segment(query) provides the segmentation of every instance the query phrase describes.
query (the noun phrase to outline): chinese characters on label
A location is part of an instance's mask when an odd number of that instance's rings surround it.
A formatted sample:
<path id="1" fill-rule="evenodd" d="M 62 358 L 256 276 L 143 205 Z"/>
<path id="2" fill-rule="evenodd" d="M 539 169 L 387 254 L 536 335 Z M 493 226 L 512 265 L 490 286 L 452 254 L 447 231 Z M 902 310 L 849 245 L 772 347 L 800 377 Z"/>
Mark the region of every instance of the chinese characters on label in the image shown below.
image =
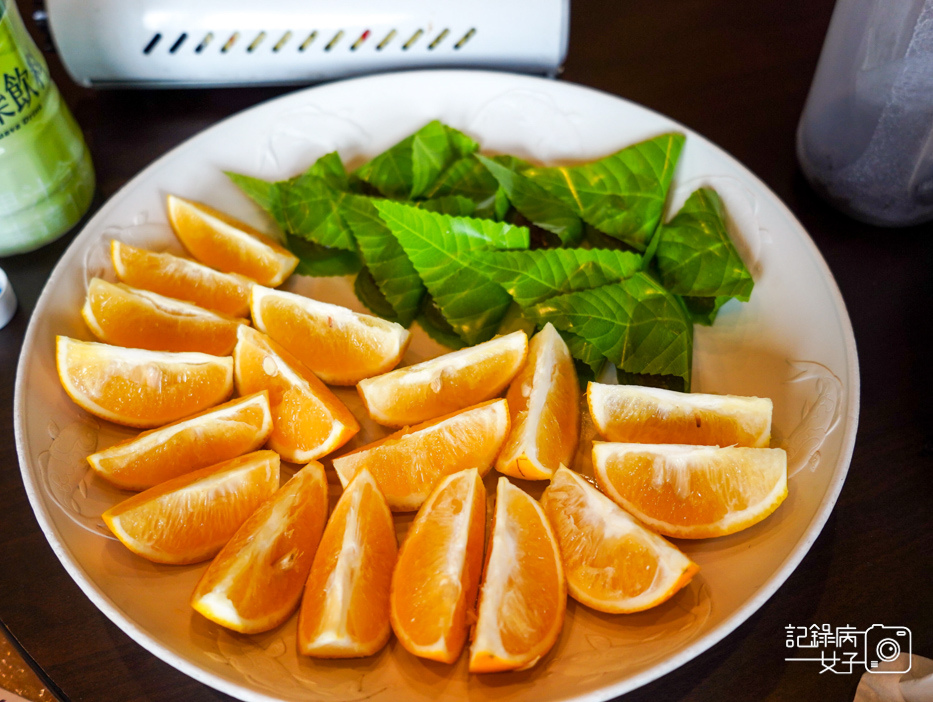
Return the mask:
<path id="1" fill-rule="evenodd" d="M 870 672 L 903 674 L 911 669 L 911 632 L 907 627 L 875 624 L 863 630 L 850 626 L 839 626 L 834 628 L 828 624 L 806 626 L 786 625 L 785 647 L 798 655 L 786 657 L 785 661 L 806 661 L 820 664 L 820 673 L 849 674 L 862 668 Z M 890 666 L 884 670 L 877 669 L 881 663 L 893 664 L 901 653 L 908 653 L 901 664 Z"/>
<path id="2" fill-rule="evenodd" d="M 38 108 L 41 94 L 48 81 L 48 75 L 39 61 L 32 54 L 27 54 L 25 58 L 27 67 L 17 66 L 8 67 L 0 77 L 0 127 L 6 126 L 9 121 L 22 115 L 34 106 Z"/>

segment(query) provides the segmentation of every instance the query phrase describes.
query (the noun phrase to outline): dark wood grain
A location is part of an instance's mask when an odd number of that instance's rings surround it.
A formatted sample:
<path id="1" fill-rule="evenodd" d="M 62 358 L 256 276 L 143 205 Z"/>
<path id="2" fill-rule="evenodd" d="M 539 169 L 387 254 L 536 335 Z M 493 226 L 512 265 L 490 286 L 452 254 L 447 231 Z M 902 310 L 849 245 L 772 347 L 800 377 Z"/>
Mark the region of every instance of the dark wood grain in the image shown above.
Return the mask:
<path id="1" fill-rule="evenodd" d="M 573 4 L 570 48 L 562 78 L 636 101 L 673 118 L 712 140 L 745 164 L 787 204 L 811 235 L 838 282 L 855 330 L 861 369 L 861 414 L 854 456 L 840 499 L 823 532 L 794 574 L 756 614 L 721 642 L 683 667 L 627 696 L 625 700 L 850 700 L 859 676 L 823 674 L 810 665 L 784 662 L 784 626 L 817 623 L 863 627 L 876 623 L 911 627 L 914 651 L 933 658 L 933 509 L 933 440 L 929 407 L 933 389 L 930 312 L 933 295 L 933 225 L 898 230 L 869 227 L 841 216 L 816 197 L 801 176 L 794 154 L 795 131 L 832 9 L 832 0 L 656 0 L 652 2 L 579 0 Z M 190 679 L 143 650 L 106 619 L 77 588 L 50 549 L 33 516 L 22 485 L 12 438 L 12 405 L 16 363 L 29 316 L 53 266 L 73 234 L 37 252 L 1 260 L 21 301 L 16 318 L 0 332 L 0 414 L 8 437 L 0 449 L 0 567 L 0 619 L 42 671 L 69 699 L 95 702 L 148 700 L 223 701 L 230 698 Z M 52 73 L 90 143 L 100 183 L 95 208 L 155 158 L 216 121 L 288 90 L 282 89 L 99 92 L 74 86 L 51 55 Z"/>

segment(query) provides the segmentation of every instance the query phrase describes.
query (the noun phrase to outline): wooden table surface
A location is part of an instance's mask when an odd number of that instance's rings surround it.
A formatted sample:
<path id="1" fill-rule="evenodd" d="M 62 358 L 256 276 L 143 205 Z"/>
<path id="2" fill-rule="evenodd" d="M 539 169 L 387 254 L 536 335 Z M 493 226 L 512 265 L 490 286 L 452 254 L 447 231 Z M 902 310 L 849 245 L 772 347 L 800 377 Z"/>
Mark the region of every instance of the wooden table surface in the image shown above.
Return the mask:
<path id="1" fill-rule="evenodd" d="M 861 369 L 861 413 L 854 457 L 840 498 L 822 533 L 793 575 L 753 616 L 720 643 L 676 671 L 626 696 L 625 700 L 851 700 L 859 675 L 819 674 L 818 666 L 784 662 L 784 626 L 827 623 L 863 628 L 875 623 L 910 627 L 914 652 L 933 658 L 933 531 L 930 518 L 933 489 L 933 434 L 929 417 L 933 378 L 929 316 L 933 295 L 933 224 L 898 230 L 866 226 L 843 217 L 815 196 L 800 173 L 794 154 L 795 131 L 832 10 L 832 0 L 656 0 L 652 2 L 577 0 L 573 3 L 569 54 L 561 80 L 585 84 L 632 100 L 676 119 L 723 147 L 763 180 L 793 211 L 820 249 L 840 287 L 854 327 Z M 15 366 L 32 309 L 51 270 L 75 232 L 36 252 L 0 261 L 19 296 L 20 310 L 0 335 L 0 410 L 8 438 L 0 449 L 0 534 L 0 620 L 35 664 L 48 685 L 64 699 L 98 702 L 144 700 L 224 700 L 229 698 L 190 679 L 140 648 L 100 613 L 70 579 L 42 535 L 24 493 L 12 436 Z M 51 54 L 52 73 L 89 141 L 99 180 L 95 209 L 152 160 L 222 118 L 292 89 L 278 88 L 166 91 L 95 91 L 74 86 Z"/>

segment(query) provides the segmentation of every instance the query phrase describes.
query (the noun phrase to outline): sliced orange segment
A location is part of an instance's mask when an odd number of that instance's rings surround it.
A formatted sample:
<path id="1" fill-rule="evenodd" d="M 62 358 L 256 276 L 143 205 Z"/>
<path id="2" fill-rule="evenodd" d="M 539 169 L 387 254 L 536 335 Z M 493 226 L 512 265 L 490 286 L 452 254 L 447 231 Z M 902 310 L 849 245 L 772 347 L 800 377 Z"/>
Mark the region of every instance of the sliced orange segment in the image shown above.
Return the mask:
<path id="1" fill-rule="evenodd" d="M 250 226 L 204 204 L 169 195 L 167 199 L 168 218 L 173 230 L 189 253 L 204 264 L 226 273 L 238 273 L 264 285 L 275 287 L 279 285 L 294 271 L 299 261 L 297 257 L 273 239 Z"/>
<path id="2" fill-rule="evenodd" d="M 222 314 L 243 317 L 249 315 L 249 293 L 253 282 L 240 275 L 222 273 L 195 261 L 168 253 L 159 253 L 113 240 L 111 244 L 111 258 L 117 277 L 121 282 L 134 287 L 148 290 L 173 299 L 182 300 Z"/>
<path id="3" fill-rule="evenodd" d="M 141 428 L 157 427 L 191 415 L 223 402 L 231 395 L 233 388 L 233 362 L 231 358 L 192 352 L 179 353 L 133 349 L 94 342 L 86 342 L 60 336 L 56 340 L 56 359 L 59 378 L 66 392 L 78 405 L 95 416 L 120 424 Z"/>
<path id="4" fill-rule="evenodd" d="M 730 534 L 752 526 L 769 516 L 787 496 L 787 456 L 783 449 L 606 443 L 595 443 L 593 451 L 593 465 L 600 488 L 619 505 L 661 534 L 681 538 L 705 538 Z"/>
<path id="5" fill-rule="evenodd" d="M 88 462 L 96 473 L 117 487 L 132 490 L 143 490 L 170 479 L 258 449 L 266 440 L 273 428 L 267 392 L 261 392 L 220 405 L 183 420 L 146 432 L 88 456 Z"/>
<path id="6" fill-rule="evenodd" d="M 403 542 L 393 576 L 390 602 L 392 627 L 401 644 L 414 655 L 446 663 L 455 662 L 462 650 L 475 607 L 483 560 L 486 512 L 486 492 L 479 472 L 474 468 L 451 475 L 441 481 L 420 509 Z"/>
<path id="7" fill-rule="evenodd" d="M 552 529 L 540 505 L 524 491 L 500 476 L 497 487 L 495 512 L 479 600 L 477 621 L 470 652 L 469 671 L 479 673 L 526 669 L 535 665 L 554 645 L 562 628 L 566 606 L 566 587 L 558 545 Z"/>
<path id="8" fill-rule="evenodd" d="M 327 658 L 346 658 L 367 656 L 378 652 L 387 642 L 391 632 L 389 616 L 389 599 L 392 574 L 397 555 L 397 541 L 391 513 L 373 477 L 365 469 L 348 486 L 335 507 L 326 527 L 310 571 L 301 604 L 298 623 L 298 651 L 305 655 Z"/>
<path id="9" fill-rule="evenodd" d="M 239 393 L 244 395 L 265 390 L 269 395 L 273 421 L 273 430 L 268 439 L 268 447 L 279 452 L 285 460 L 302 463 L 324 456 L 343 445 L 359 431 L 359 424 L 343 403 L 308 369 L 295 357 L 267 336 L 249 327 L 243 326 L 239 328 L 239 339 L 234 351 L 236 386 Z"/>
<path id="10" fill-rule="evenodd" d="M 599 611 L 611 613 L 624 613 L 642 611 L 664 602 L 689 582 L 698 570 L 697 566 L 678 549 L 664 539 L 646 528 L 580 476 L 567 468 L 561 467 L 556 472 L 541 498 L 541 504 L 553 527 L 560 547 L 569 593 L 576 600 Z"/>
<path id="11" fill-rule="evenodd" d="M 255 326 L 291 352 L 326 383 L 336 385 L 353 385 L 365 378 L 391 370 L 398 364 L 410 341 L 410 332 L 400 325 L 374 316 L 354 312 L 347 308 L 314 300 L 305 296 L 254 285 L 251 298 L 251 312 Z"/>
<path id="12" fill-rule="evenodd" d="M 219 314 L 186 302 L 172 299 L 149 291 L 120 284 L 114 284 L 94 277 L 89 284 L 82 315 L 89 328 L 98 339 L 106 343 L 134 348 L 176 352 L 195 351 L 216 355 L 228 355 L 236 344 L 236 327 L 247 323 L 245 319 Z"/>
<path id="13" fill-rule="evenodd" d="M 470 468 L 477 468 L 483 476 L 489 471 L 509 431 L 508 407 L 505 400 L 495 400 L 402 430 L 380 440 L 333 459 L 333 465 L 342 483 L 346 485 L 365 467 L 373 475 L 393 511 L 413 511 L 418 509 L 443 477 Z"/>
<path id="14" fill-rule="evenodd" d="M 579 435 L 580 419 L 579 415 L 580 391 L 573 359 L 565 343 L 553 326 L 549 323 L 531 339 L 527 363 L 511 384 L 506 396 L 511 414 L 511 432 L 496 462 L 496 470 L 512 477 L 536 480 L 548 479 L 560 465 L 569 465 L 575 453 Z"/>
<path id="15" fill-rule="evenodd" d="M 103 520 L 118 539 L 133 552 L 153 562 L 172 564 L 188 564 L 207 560 L 215 556 L 256 508 L 276 491 L 279 485 L 279 456 L 271 451 L 258 451 L 169 480 L 119 503 L 102 514 Z"/>
<path id="16" fill-rule="evenodd" d="M 327 484 L 323 466 L 313 461 L 300 470 L 246 520 L 211 563 L 200 579 L 191 597 L 191 607 L 212 621 L 240 633 L 251 634 L 270 630 L 283 623 L 297 609 L 306 580 L 326 522 L 328 505 Z"/>
<path id="17" fill-rule="evenodd" d="M 765 398 L 678 392 L 662 389 L 625 385 L 607 385 L 590 382 L 588 386 L 587 397 L 591 415 L 598 431 L 607 441 L 644 443 L 737 446 L 764 448 L 769 446 L 772 412 L 772 400 Z"/>
<path id="18" fill-rule="evenodd" d="M 528 348 L 527 335 L 521 330 L 480 344 L 449 353 L 430 360 L 359 381 L 357 388 L 371 418 L 378 423 L 388 426 L 399 427 L 420 422 L 474 405 L 499 395 L 519 371 L 524 363 Z"/>

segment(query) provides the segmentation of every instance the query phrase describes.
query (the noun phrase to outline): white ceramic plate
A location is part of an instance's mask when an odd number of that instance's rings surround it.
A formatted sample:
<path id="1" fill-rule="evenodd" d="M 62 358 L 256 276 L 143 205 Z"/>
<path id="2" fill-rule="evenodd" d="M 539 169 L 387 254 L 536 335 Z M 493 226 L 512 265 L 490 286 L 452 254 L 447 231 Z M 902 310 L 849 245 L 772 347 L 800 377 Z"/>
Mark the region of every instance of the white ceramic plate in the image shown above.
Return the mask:
<path id="1" fill-rule="evenodd" d="M 66 570 L 101 611 L 147 650 L 200 681 L 244 700 L 460 699 L 481 700 L 590 700 L 611 698 L 660 676 L 703 652 L 749 617 L 786 579 L 816 539 L 841 489 L 853 448 L 858 412 L 858 367 L 853 335 L 840 293 L 818 251 L 794 217 L 762 183 L 728 155 L 682 125 L 619 98 L 563 82 L 490 72 L 427 71 L 362 78 L 303 90 L 240 113 L 188 141 L 145 169 L 99 211 L 64 254 L 41 296 L 28 329 L 18 371 L 15 404 L 16 438 L 24 482 L 39 523 Z M 464 656 L 453 667 L 419 661 L 393 641 L 377 657 L 351 662 L 314 661 L 295 654 L 295 617 L 277 631 L 250 638 L 231 635 L 192 612 L 187 600 L 204 566 L 164 567 L 139 559 L 107 535 L 98 515 L 123 496 L 89 474 L 84 456 L 127 435 L 127 431 L 93 419 L 70 402 L 56 378 L 53 341 L 56 334 L 90 338 L 78 313 L 91 275 L 113 278 L 107 251 L 110 238 L 162 248 L 178 248 L 166 223 L 163 203 L 168 192 L 203 201 L 261 227 L 269 227 L 261 212 L 224 177 L 226 169 L 271 179 L 293 176 L 326 152 L 337 150 L 350 168 L 383 150 L 434 118 L 476 137 L 485 151 L 510 153 L 541 162 L 591 159 L 671 129 L 688 134 L 669 207 L 672 213 L 700 183 L 715 186 L 727 204 L 733 233 L 757 283 L 750 303 L 726 305 L 713 328 L 696 328 L 694 390 L 764 396 L 774 399 L 774 441 L 789 450 L 790 497 L 767 521 L 731 537 L 680 544 L 701 567 L 700 575 L 673 599 L 648 613 L 606 616 L 569 601 L 566 624 L 554 650 L 531 672 L 469 677 Z M 306 294 L 360 308 L 348 280 L 293 278 L 289 286 Z M 419 331 L 406 363 L 441 351 Z M 358 444 L 378 430 L 367 424 Z"/>

